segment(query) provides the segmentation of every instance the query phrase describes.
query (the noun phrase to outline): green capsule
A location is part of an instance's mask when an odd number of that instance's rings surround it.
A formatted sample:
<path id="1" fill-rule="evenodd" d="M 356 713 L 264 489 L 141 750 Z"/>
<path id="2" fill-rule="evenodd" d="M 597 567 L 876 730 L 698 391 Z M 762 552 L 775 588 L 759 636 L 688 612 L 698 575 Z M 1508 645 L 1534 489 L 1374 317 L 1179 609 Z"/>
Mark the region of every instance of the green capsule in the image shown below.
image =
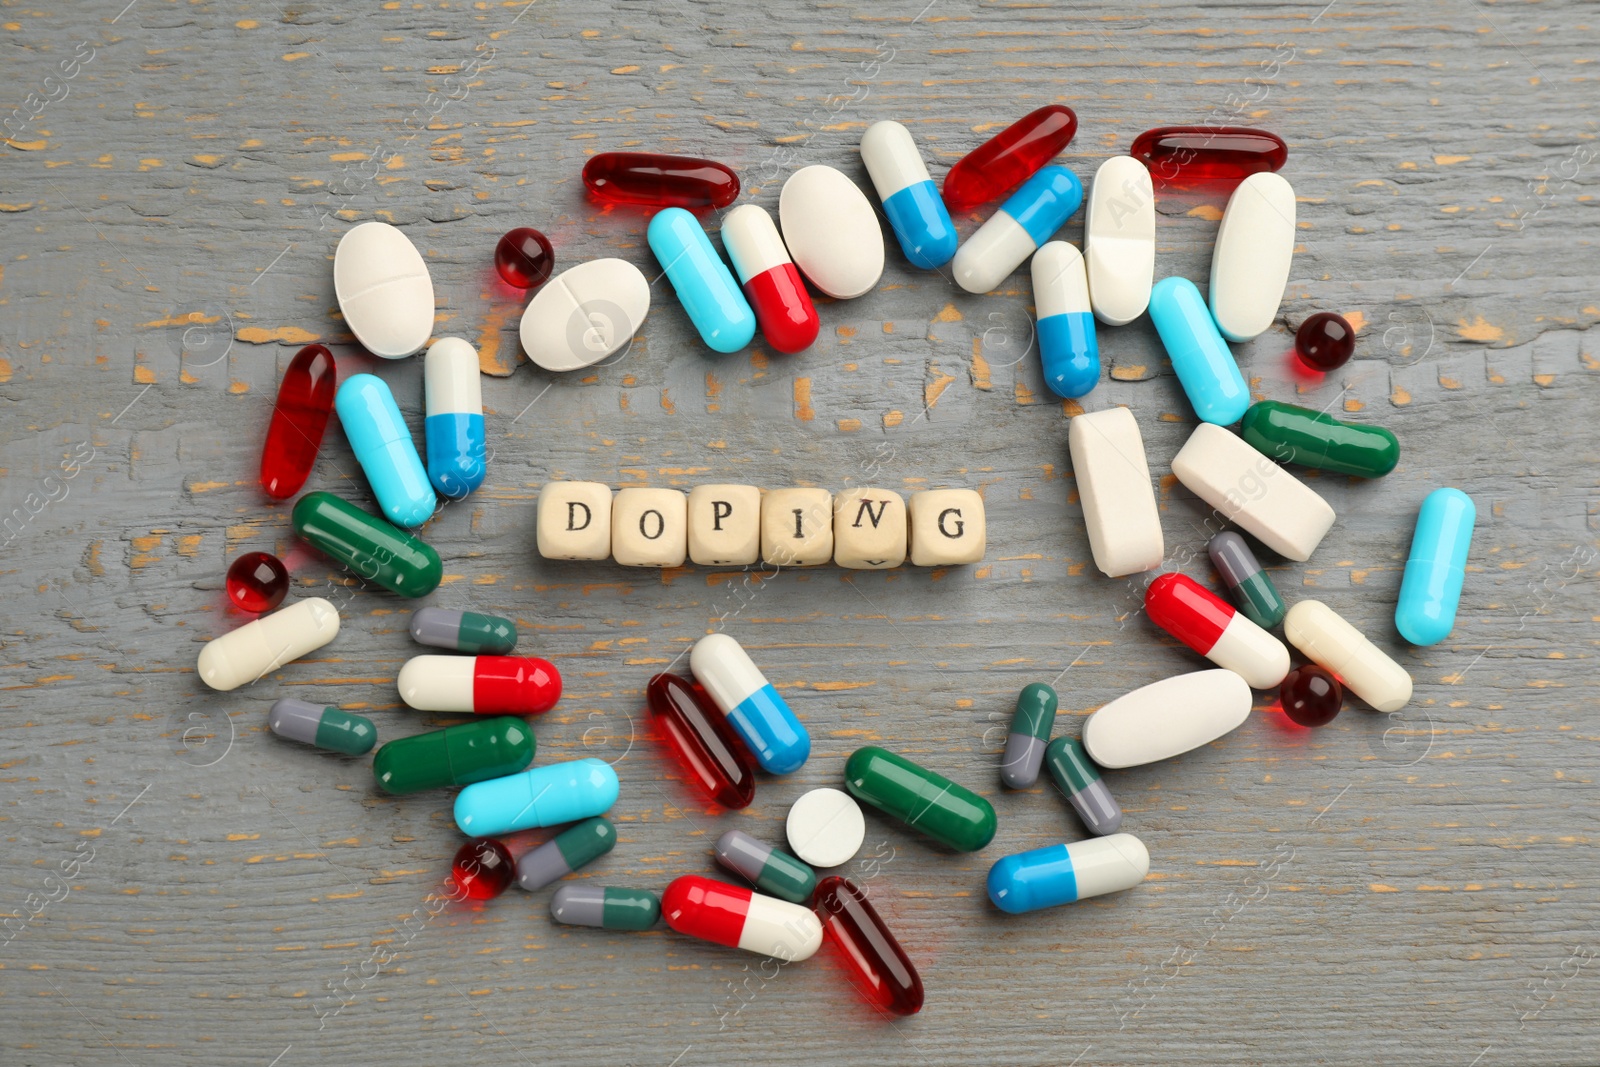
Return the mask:
<path id="1" fill-rule="evenodd" d="M 810 899 L 817 885 L 816 873 L 810 866 L 792 855 L 770 846 L 741 830 L 730 830 L 720 837 L 714 848 L 715 857 L 720 864 L 745 878 L 764 893 L 794 903 L 804 903 Z"/>
<path id="2" fill-rule="evenodd" d="M 997 815 L 989 802 L 971 791 L 899 755 L 872 745 L 857 750 L 848 760 L 845 769 L 846 787 L 851 795 L 958 851 L 975 851 L 987 845 L 996 833 Z"/>
<path id="3" fill-rule="evenodd" d="M 1223 531 L 1212 538 L 1207 547 L 1210 559 L 1228 587 L 1239 610 L 1253 623 L 1268 630 L 1281 622 L 1287 612 L 1287 607 L 1269 575 L 1262 567 L 1242 536 L 1232 531 Z"/>
<path id="4" fill-rule="evenodd" d="M 573 883 L 561 886 L 552 897 L 550 907 L 552 918 L 564 924 L 590 926 L 613 930 L 642 931 L 654 926 L 660 915 L 660 902 L 654 893 L 644 890 Z"/>
<path id="5" fill-rule="evenodd" d="M 277 735 L 327 750 L 353 756 L 362 755 L 371 750 L 377 738 L 375 726 L 370 720 L 332 706 L 319 706 L 293 698 L 281 698 L 273 704 L 269 713 L 269 729 Z"/>
<path id="6" fill-rule="evenodd" d="M 518 773 L 531 765 L 536 749 L 536 738 L 523 719 L 507 716 L 479 720 L 388 742 L 379 749 L 373 760 L 373 774 L 379 786 L 389 793 L 397 795 L 452 785 L 465 785 Z"/>
<path id="7" fill-rule="evenodd" d="M 1046 743 L 1050 738 L 1058 706 L 1058 697 L 1051 686 L 1041 683 L 1032 683 L 1022 689 L 1017 700 L 1001 767 L 1002 782 L 1011 789 L 1027 789 L 1036 782 Z"/>
<path id="8" fill-rule="evenodd" d="M 442 580 L 442 563 L 436 551 L 419 539 L 329 493 L 320 490 L 304 495 L 293 508 L 292 522 L 297 534 L 329 557 L 349 567 L 358 578 L 374 582 L 402 596 L 416 598 L 432 592 Z"/>
<path id="9" fill-rule="evenodd" d="M 1262 401 L 1254 404 L 1244 414 L 1240 429 L 1243 440 L 1258 451 L 1274 460 L 1367 478 L 1379 477 L 1393 471 L 1399 459 L 1400 447 L 1396 435 L 1381 427 L 1347 423 L 1313 410 L 1274 401 Z"/>
<path id="10" fill-rule="evenodd" d="M 1116 832 L 1123 819 L 1122 810 L 1110 793 L 1097 768 L 1091 761 L 1081 741 L 1073 738 L 1058 737 L 1048 745 L 1045 756 L 1045 765 L 1056 785 L 1067 798 L 1087 828 L 1096 835 L 1105 836 Z"/>

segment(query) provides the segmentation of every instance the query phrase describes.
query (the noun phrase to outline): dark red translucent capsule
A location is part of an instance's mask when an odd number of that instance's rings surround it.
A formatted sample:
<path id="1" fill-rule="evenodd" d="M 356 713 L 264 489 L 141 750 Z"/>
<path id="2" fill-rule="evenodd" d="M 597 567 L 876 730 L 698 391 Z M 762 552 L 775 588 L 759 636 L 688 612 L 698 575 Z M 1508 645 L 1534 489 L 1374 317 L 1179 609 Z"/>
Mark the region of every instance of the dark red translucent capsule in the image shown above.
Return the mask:
<path id="1" fill-rule="evenodd" d="M 298 493 L 312 470 L 333 405 L 336 388 L 336 367 L 331 353 L 324 345 L 312 344 L 301 349 L 293 359 L 280 386 L 262 455 L 259 479 L 266 493 L 276 499 L 285 499 Z"/>
<path id="2" fill-rule="evenodd" d="M 289 577 L 285 566 L 276 556 L 262 552 L 251 552 L 238 557 L 229 567 L 226 578 L 226 588 L 230 602 L 242 611 L 257 614 L 273 610 L 283 601 L 289 587 Z"/>
<path id="3" fill-rule="evenodd" d="M 591 195 L 604 202 L 662 208 L 675 206 L 692 210 L 726 207 L 738 197 L 741 187 L 739 179 L 731 169 L 720 163 L 691 157 L 629 152 L 609 152 L 590 157 L 583 169 L 583 180 Z"/>
<path id="4" fill-rule="evenodd" d="M 1355 346 L 1355 330 L 1345 318 L 1333 312 L 1321 312 L 1308 317 L 1297 330 L 1295 338 L 1295 352 L 1300 359 L 1310 370 L 1326 373 L 1343 366 L 1353 355 Z"/>
<path id="5" fill-rule="evenodd" d="M 726 719 L 691 682 L 675 674 L 663 673 L 651 679 L 646 689 L 647 704 L 657 732 L 672 750 L 694 783 L 711 799 L 729 809 L 742 809 L 752 802 L 755 792 L 755 778 L 750 759 Z"/>
<path id="6" fill-rule="evenodd" d="M 963 157 L 946 174 L 942 188 L 943 199 L 951 211 L 967 211 L 1011 193 L 1043 166 L 1051 161 L 1075 137 L 1078 121 L 1072 109 L 1062 105 L 1049 105 L 1033 111 Z"/>
<path id="7" fill-rule="evenodd" d="M 543 284 L 551 275 L 555 261 L 553 249 L 548 239 L 538 230 L 522 226 L 507 232 L 498 241 L 495 252 L 495 268 L 506 283 L 519 289 L 533 289 Z"/>
<path id="8" fill-rule="evenodd" d="M 1285 714 L 1294 722 L 1305 727 L 1320 727 L 1330 722 L 1341 712 L 1343 700 L 1343 687 L 1336 677 L 1321 667 L 1314 665 L 1305 665 L 1290 671 L 1280 684 L 1280 701 Z"/>
<path id="9" fill-rule="evenodd" d="M 920 976 L 863 891 L 845 878 L 832 875 L 818 883 L 813 909 L 823 924 L 825 935 L 841 952 L 858 987 L 869 1001 L 882 1010 L 901 1016 L 916 1014 L 924 1004 L 924 991 Z"/>
<path id="10" fill-rule="evenodd" d="M 1178 126 L 1152 129 L 1141 134 L 1134 140 L 1130 154 L 1145 164 L 1157 186 L 1168 188 L 1209 188 L 1230 187 L 1254 173 L 1279 170 L 1287 160 L 1287 145 L 1276 134 L 1251 128 L 1208 126 Z"/>
<path id="11" fill-rule="evenodd" d="M 508 888 L 515 876 L 515 864 L 510 853 L 503 844 L 493 839 L 482 839 L 467 842 L 460 848 L 453 859 L 451 876 L 460 891 L 467 899 L 486 900 L 498 897 Z"/>

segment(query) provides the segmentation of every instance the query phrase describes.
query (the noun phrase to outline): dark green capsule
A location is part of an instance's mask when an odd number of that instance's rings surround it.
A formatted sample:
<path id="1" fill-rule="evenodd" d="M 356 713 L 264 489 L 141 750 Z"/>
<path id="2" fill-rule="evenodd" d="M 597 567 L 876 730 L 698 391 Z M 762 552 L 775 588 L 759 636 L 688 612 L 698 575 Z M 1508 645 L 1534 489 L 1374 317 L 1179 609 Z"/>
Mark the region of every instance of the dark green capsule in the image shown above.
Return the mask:
<path id="1" fill-rule="evenodd" d="M 1320 412 L 1275 401 L 1260 401 L 1251 406 L 1243 416 L 1240 429 L 1242 440 L 1273 460 L 1367 478 L 1379 477 L 1393 470 L 1399 460 L 1400 446 L 1394 434 L 1381 427 L 1343 422 Z"/>
<path id="2" fill-rule="evenodd" d="M 1282 621 L 1287 609 L 1269 574 L 1263 569 L 1242 536 L 1232 531 L 1225 531 L 1212 538 L 1208 545 L 1208 553 L 1215 567 L 1228 587 L 1237 607 L 1248 619 L 1264 629 L 1270 629 Z"/>
<path id="3" fill-rule="evenodd" d="M 410 630 L 413 639 L 422 644 L 439 647 L 474 655 L 509 655 L 515 648 L 518 636 L 515 626 L 510 620 L 480 613 L 428 606 L 413 613 Z"/>
<path id="4" fill-rule="evenodd" d="M 269 729 L 277 735 L 324 749 L 352 756 L 362 755 L 371 750 L 377 738 L 375 726 L 370 720 L 332 706 L 319 706 L 293 698 L 281 698 L 273 704 L 269 713 Z"/>
<path id="5" fill-rule="evenodd" d="M 1053 728 L 1058 705 L 1057 693 L 1051 687 L 1042 683 L 1032 683 L 1022 689 L 1017 700 L 1001 767 L 1002 782 L 1011 789 L 1029 789 L 1037 780 L 1044 749 Z"/>
<path id="6" fill-rule="evenodd" d="M 397 795 L 452 785 L 464 785 L 514 774 L 527 768 L 535 757 L 536 741 L 533 733 L 522 718 L 507 716 L 480 720 L 391 741 L 381 747 L 373 759 L 373 774 L 380 788 Z"/>
<path id="7" fill-rule="evenodd" d="M 435 590 L 442 578 L 442 562 L 434 549 L 412 535 L 330 493 L 319 491 L 306 494 L 295 504 L 291 521 L 298 535 L 331 558 L 346 565 L 359 579 L 376 583 L 404 597 L 420 597 Z"/>
<path id="8" fill-rule="evenodd" d="M 1058 737 L 1048 745 L 1044 762 L 1052 779 L 1071 804 L 1089 832 L 1102 836 L 1115 833 L 1122 823 L 1123 813 L 1101 777 L 1098 769 L 1091 761 L 1081 741 L 1066 737 Z"/>
<path id="9" fill-rule="evenodd" d="M 518 884 L 527 891 L 537 890 L 579 869 L 612 850 L 616 842 L 615 826 L 603 816 L 597 816 L 572 825 L 548 841 L 524 854 L 517 862 Z"/>
<path id="10" fill-rule="evenodd" d="M 855 797 L 958 851 L 975 851 L 990 843 L 997 829 L 997 816 L 989 802 L 971 791 L 899 755 L 872 745 L 857 750 L 848 760 L 845 768 L 846 788 Z"/>
<path id="11" fill-rule="evenodd" d="M 645 890 L 617 887 L 603 887 L 578 883 L 562 885 L 552 897 L 550 908 L 552 918 L 564 924 L 590 926 L 613 930 L 643 931 L 653 927 L 660 917 L 660 903 L 655 894 Z"/>
<path id="12" fill-rule="evenodd" d="M 810 866 L 788 853 L 770 846 L 741 830 L 730 830 L 719 838 L 714 850 L 718 863 L 747 879 L 766 894 L 794 903 L 804 903 L 810 899 L 817 885 L 817 875 Z"/>

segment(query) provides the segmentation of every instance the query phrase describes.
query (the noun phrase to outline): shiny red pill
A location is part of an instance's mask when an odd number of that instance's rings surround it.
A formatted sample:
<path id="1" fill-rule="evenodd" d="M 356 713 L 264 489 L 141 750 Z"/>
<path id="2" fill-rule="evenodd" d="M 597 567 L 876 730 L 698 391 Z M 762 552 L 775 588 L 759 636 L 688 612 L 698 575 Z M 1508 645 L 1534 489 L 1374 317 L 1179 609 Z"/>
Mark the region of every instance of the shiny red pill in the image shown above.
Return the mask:
<path id="1" fill-rule="evenodd" d="M 583 180 L 590 194 L 602 202 L 662 208 L 675 206 L 692 210 L 726 207 L 738 197 L 741 187 L 739 179 L 731 169 L 720 163 L 691 157 L 631 152 L 609 152 L 590 157 L 583 169 Z"/>
<path id="2" fill-rule="evenodd" d="M 1012 192 L 1065 148 L 1075 135 L 1079 121 L 1072 109 L 1062 105 L 1049 105 L 1033 111 L 963 157 L 946 174 L 942 188 L 943 199 L 952 212 L 968 211 Z"/>
<path id="3" fill-rule="evenodd" d="M 646 691 L 647 705 L 657 733 L 672 751 L 694 784 L 712 800 L 728 809 L 742 809 L 752 802 L 755 792 L 755 776 L 750 760 L 727 720 L 691 682 L 677 675 L 666 673 L 651 678 Z"/>
<path id="4" fill-rule="evenodd" d="M 1284 141 L 1270 132 L 1250 128 L 1211 126 L 1176 126 L 1152 129 L 1141 134 L 1134 140 L 1130 154 L 1147 166 L 1156 185 L 1169 188 L 1208 187 L 1229 188 L 1253 173 L 1278 170 L 1286 163 L 1288 149 Z"/>
<path id="5" fill-rule="evenodd" d="M 258 614 L 273 610 L 284 600 L 289 587 L 289 576 L 283 563 L 274 555 L 263 552 L 251 552 L 240 556 L 229 567 L 226 577 L 226 588 L 230 602 L 242 611 Z"/>
<path id="6" fill-rule="evenodd" d="M 1296 331 L 1295 350 L 1302 363 L 1313 371 L 1327 373 L 1342 367 L 1353 356 L 1355 345 L 1355 330 L 1345 318 L 1333 312 L 1321 312 L 1309 316 Z"/>
<path id="7" fill-rule="evenodd" d="M 493 839 L 481 839 L 467 842 L 457 852 L 452 863 L 452 878 L 462 895 L 471 900 L 488 900 L 499 896 L 508 888 L 515 876 L 515 864 L 510 853 L 503 844 Z"/>
<path id="8" fill-rule="evenodd" d="M 766 340 L 777 352 L 790 354 L 803 350 L 815 341 L 820 329 L 820 320 L 804 283 L 770 215 L 758 205 L 745 204 L 728 213 L 721 226 L 722 240 Z"/>
<path id="9" fill-rule="evenodd" d="M 831 876 L 818 883 L 813 909 L 822 922 L 826 938 L 840 950 L 855 983 L 869 1002 L 883 1011 L 902 1016 L 918 1013 L 924 1002 L 924 989 L 919 974 L 864 892 L 845 877 Z"/>
<path id="10" fill-rule="evenodd" d="M 1343 701 L 1343 687 L 1336 677 L 1326 670 L 1316 665 L 1305 665 L 1290 671 L 1280 684 L 1280 702 L 1287 717 L 1303 727 L 1320 727 L 1332 721 L 1341 712 Z"/>
<path id="11" fill-rule="evenodd" d="M 507 232 L 498 241 L 495 252 L 495 264 L 498 273 L 507 284 L 520 289 L 533 289 L 543 284 L 551 275 L 555 261 L 553 249 L 548 239 L 538 230 L 522 226 Z"/>
<path id="12" fill-rule="evenodd" d="M 291 362 L 280 386 L 263 450 L 260 471 L 260 482 L 266 493 L 275 499 L 285 499 L 294 495 L 301 489 L 313 468 L 333 404 L 336 390 L 336 369 L 332 353 L 323 345 L 313 344 L 301 349 Z"/>

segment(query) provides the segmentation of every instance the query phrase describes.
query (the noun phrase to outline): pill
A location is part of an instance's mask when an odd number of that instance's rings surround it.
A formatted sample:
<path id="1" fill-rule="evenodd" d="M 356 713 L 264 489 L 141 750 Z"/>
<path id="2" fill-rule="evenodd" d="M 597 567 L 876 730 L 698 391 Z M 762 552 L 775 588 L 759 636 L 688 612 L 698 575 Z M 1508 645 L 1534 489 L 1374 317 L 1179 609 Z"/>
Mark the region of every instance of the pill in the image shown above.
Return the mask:
<path id="1" fill-rule="evenodd" d="M 1262 629 L 1272 628 L 1281 622 L 1287 607 L 1269 575 L 1262 567 L 1242 536 L 1232 531 L 1223 531 L 1212 538 L 1207 547 L 1208 555 L 1233 597 L 1235 604 L 1243 615 Z"/>
<path id="2" fill-rule="evenodd" d="M 805 763 L 810 753 L 810 737 L 803 725 L 735 639 L 725 634 L 710 634 L 697 641 L 690 654 L 690 669 L 718 709 L 727 717 L 740 739 L 766 772 L 779 775 L 793 772 Z"/>
<path id="3" fill-rule="evenodd" d="M 650 284 L 636 266 L 623 260 L 610 258 L 579 264 L 549 280 L 527 305 L 519 324 L 519 339 L 530 360 L 543 369 L 555 372 L 577 370 L 601 362 L 629 344 L 650 311 Z"/>
<path id="4" fill-rule="evenodd" d="M 749 344 L 755 333 L 756 319 L 727 266 L 722 261 L 696 218 L 683 208 L 670 207 L 658 212 L 649 223 L 647 234 L 648 243 L 664 270 L 687 314 L 707 346 L 721 353 L 735 352 Z"/>
<path id="5" fill-rule="evenodd" d="M 1127 408 L 1116 407 L 1072 417 L 1067 441 L 1091 552 L 1096 567 L 1111 578 L 1154 569 L 1164 557 L 1164 539 L 1141 434 L 1133 414 Z"/>
<path id="6" fill-rule="evenodd" d="M 865 835 L 865 822 L 859 806 L 848 794 L 833 788 L 818 788 L 805 793 L 791 805 L 786 821 L 786 836 L 790 845 L 801 859 L 815 867 L 828 868 L 837 867 L 849 861 L 860 851 Z"/>
<path id="7" fill-rule="evenodd" d="M 1123 813 L 1087 753 L 1081 741 L 1063 736 L 1052 740 L 1045 754 L 1045 764 L 1054 783 L 1067 799 L 1089 832 L 1101 836 L 1115 833 L 1122 823 Z"/>
<path id="8" fill-rule="evenodd" d="M 280 384 L 263 448 L 260 470 L 260 482 L 267 495 L 275 499 L 285 499 L 300 491 L 313 468 L 333 405 L 336 388 L 337 370 L 331 352 L 319 343 L 303 347 L 292 360 Z"/>
<path id="9" fill-rule="evenodd" d="M 1063 166 L 1049 166 L 1040 170 L 1025 182 L 957 251 L 952 268 L 956 282 L 969 293 L 980 294 L 992 291 L 1056 232 L 1082 204 L 1082 187 L 1077 177 Z"/>
<path id="10" fill-rule="evenodd" d="M 1134 690 L 1102 706 L 1085 721 L 1081 739 L 1091 759 L 1101 767 L 1116 769 L 1138 766 L 1177 756 L 1209 743 L 1231 732 L 1248 718 L 1253 701 L 1249 684 L 1232 670 L 1212 669 L 1171 677 Z"/>
<path id="11" fill-rule="evenodd" d="M 455 798 L 454 815 L 459 830 L 470 836 L 492 836 L 517 830 L 563 824 L 606 813 L 616 801 L 620 786 L 615 770 L 602 759 L 586 758 L 522 771 L 511 775 L 469 785 Z"/>
<path id="12" fill-rule="evenodd" d="M 1456 488 L 1439 488 L 1428 494 L 1421 507 L 1404 573 L 1395 616 L 1397 630 L 1409 643 L 1429 647 L 1446 639 L 1452 631 L 1456 617 L 1475 520 L 1475 505 L 1469 496 Z"/>
<path id="13" fill-rule="evenodd" d="M 508 716 L 471 722 L 393 740 L 380 747 L 373 760 L 374 780 L 387 794 L 404 795 L 434 788 L 464 785 L 517 773 L 531 765 L 537 746 L 535 736 L 523 719 Z"/>
<path id="14" fill-rule="evenodd" d="M 462 844 L 452 861 L 452 879 L 463 898 L 474 900 L 487 900 L 500 896 L 511 883 L 514 867 L 511 855 L 502 843 L 490 838 Z"/>
<path id="15" fill-rule="evenodd" d="M 432 331 L 435 312 L 433 283 L 424 260 L 404 233 L 389 224 L 374 221 L 361 224 L 346 232 L 337 245 L 334 258 L 334 280 L 336 295 L 345 323 L 365 349 L 380 357 L 391 359 L 413 355 L 425 346 Z"/>
<path id="16" fill-rule="evenodd" d="M 991 842 L 997 827 L 996 813 L 988 801 L 960 785 L 904 757 L 872 745 L 857 750 L 848 758 L 845 769 L 846 788 L 852 796 L 959 852 L 977 851 Z"/>
<path id="17" fill-rule="evenodd" d="M 642 931 L 653 927 L 661 915 L 660 902 L 654 893 L 641 889 L 581 884 L 569 884 L 561 887 L 551 896 L 550 913 L 553 920 L 562 924 L 595 927 L 613 930 Z"/>
<path id="18" fill-rule="evenodd" d="M 1332 507 L 1311 489 L 1223 427 L 1204 422 L 1196 428 L 1170 465 L 1173 473 L 1183 485 L 1217 511 L 1224 520 L 1236 524 L 1271 549 L 1290 560 L 1307 561 L 1336 519 Z"/>
<path id="19" fill-rule="evenodd" d="M 435 550 L 414 536 L 325 491 L 307 493 L 294 506 L 291 523 L 299 536 L 331 558 L 345 565 L 359 580 L 372 581 L 404 597 L 420 597 L 435 590 L 442 577 L 442 563 Z"/>
<path id="20" fill-rule="evenodd" d="M 554 253 L 548 238 L 535 228 L 522 227 L 506 232 L 497 243 L 495 253 L 495 265 L 500 276 L 508 285 L 525 290 L 536 288 L 544 283 L 552 273 L 555 261 Z"/>
<path id="21" fill-rule="evenodd" d="M 753 768 L 727 717 L 708 704 L 708 698 L 687 680 L 669 672 L 652 677 L 646 689 L 647 703 L 657 733 L 667 744 L 694 784 L 713 801 L 734 810 L 746 807 L 754 800 L 755 780 Z"/>
<path id="22" fill-rule="evenodd" d="M 1023 688 L 1017 698 L 1000 770 L 1002 782 L 1011 789 L 1031 788 L 1037 780 L 1058 708 L 1058 697 L 1053 688 L 1042 683 L 1031 683 Z"/>
<path id="23" fill-rule="evenodd" d="M 779 219 L 783 238 L 798 269 L 823 293 L 839 299 L 854 299 L 873 289 L 883 272 L 885 252 L 881 229 L 868 199 L 850 179 L 833 167 L 814 165 L 802 168 L 787 179 L 780 194 Z"/>
<path id="24" fill-rule="evenodd" d="M 450 499 L 462 499 L 481 485 L 486 473 L 487 447 L 478 355 L 470 342 L 451 336 L 435 342 L 425 354 L 425 433 L 428 478 L 437 491 Z"/>
<path id="25" fill-rule="evenodd" d="M 995 906 L 1008 913 L 1020 914 L 1136 887 L 1149 873 L 1149 854 L 1143 842 L 1131 834 L 1121 833 L 1065 844 L 1058 844 L 1004 857 L 993 865 L 987 879 L 988 895 Z"/>
<path id="26" fill-rule="evenodd" d="M 1037 315 L 1037 334 L 1044 380 L 1053 393 L 1064 399 L 1074 399 L 1088 394 L 1099 382 L 1101 365 L 1083 258 L 1075 246 L 1062 241 L 1049 241 L 1033 256 L 1030 267 Z"/>
<path id="27" fill-rule="evenodd" d="M 329 643 L 339 633 L 340 621 L 337 609 L 325 598 L 309 598 L 273 612 L 206 643 L 199 653 L 197 667 L 198 675 L 211 689 L 229 691 L 255 680 Z"/>
<path id="28" fill-rule="evenodd" d="M 574 824 L 536 848 L 525 853 L 517 862 L 517 882 L 526 891 L 535 891 L 583 867 L 611 851 L 616 843 L 616 830 L 613 824 L 603 816 L 596 816 Z"/>
<path id="29" fill-rule="evenodd" d="M 684 875 L 672 881 L 661 897 L 662 915 L 669 927 L 679 933 L 724 946 L 737 948 L 789 962 L 799 962 L 812 957 L 820 946 L 823 935 L 821 922 L 813 912 L 802 906 L 702 876 Z"/>
<path id="30" fill-rule="evenodd" d="M 1332 672 L 1348 690 L 1380 712 L 1395 712 L 1411 699 L 1413 684 L 1410 675 L 1352 625 L 1319 600 L 1298 601 L 1289 609 L 1284 620 L 1284 632 L 1289 643 L 1316 663 Z"/>
<path id="31" fill-rule="evenodd" d="M 346 435 L 385 518 L 399 527 L 416 527 L 430 519 L 438 503 L 407 426 L 387 384 L 372 374 L 358 374 L 346 380 L 337 391 L 335 406 Z"/>
<path id="32" fill-rule="evenodd" d="M 1124 325 L 1143 315 L 1150 303 L 1155 261 L 1155 209 L 1151 175 L 1142 162 L 1130 156 L 1113 156 L 1100 165 L 1091 184 L 1085 221 L 1084 252 L 1090 299 L 1096 317 L 1109 325 Z"/>
<path id="33" fill-rule="evenodd" d="M 927 271 L 948 263 L 957 251 L 958 236 L 938 189 L 933 182 L 910 131 L 897 121 L 880 121 L 868 128 L 861 140 L 860 153 L 892 229 L 907 259 L 914 266 Z"/>
<path id="34" fill-rule="evenodd" d="M 693 157 L 639 152 L 605 152 L 590 157 L 583 166 L 582 177 L 588 192 L 602 202 L 645 206 L 698 209 L 726 207 L 738 197 L 742 185 L 736 174 L 723 164 Z"/>
<path id="35" fill-rule="evenodd" d="M 820 329 L 820 320 L 800 274 L 768 212 L 758 205 L 746 204 L 733 209 L 722 221 L 721 232 L 723 244 L 766 341 L 778 352 L 788 354 L 803 350 L 814 342 Z"/>
<path id="36" fill-rule="evenodd" d="M 1400 448 L 1396 436 L 1385 428 L 1341 421 L 1321 412 L 1276 401 L 1259 401 L 1245 412 L 1240 425 L 1240 435 L 1247 444 L 1274 460 L 1365 478 L 1381 477 L 1393 470 L 1399 460 Z"/>
<path id="37" fill-rule="evenodd" d="M 1146 586 L 1145 609 L 1152 622 L 1218 666 L 1238 673 L 1252 688 L 1263 689 L 1276 687 L 1290 668 L 1289 653 L 1283 643 L 1188 576 L 1176 572 L 1158 576 Z"/>
<path id="38" fill-rule="evenodd" d="M 1204 422 L 1224 426 L 1237 422 L 1250 404 L 1250 395 L 1233 355 L 1222 338 L 1196 286 L 1186 278 L 1168 277 L 1156 283 L 1152 289 L 1149 304 L 1150 315 L 1182 387 L 1197 415 Z"/>
<path id="39" fill-rule="evenodd" d="M 942 186 L 944 200 L 952 211 L 965 212 L 1011 193 L 1065 148 L 1073 140 L 1079 122 L 1073 110 L 1063 105 L 1047 105 L 1027 114 L 967 154 L 947 172 Z"/>
<path id="40" fill-rule="evenodd" d="M 1333 720 L 1342 709 L 1343 687 L 1335 676 L 1320 666 L 1307 664 L 1290 671 L 1280 685 L 1280 703 L 1286 716 L 1300 726 L 1311 728 L 1322 726 Z"/>
<path id="41" fill-rule="evenodd" d="M 1267 131 L 1250 128 L 1213 126 L 1176 126 L 1151 129 L 1135 138 L 1129 153 L 1148 167 L 1157 183 L 1166 188 L 1201 188 L 1228 187 L 1254 173 L 1280 170 L 1287 159 L 1287 146 L 1280 137 Z"/>
<path id="42" fill-rule="evenodd" d="M 333 706 L 318 706 L 305 701 L 291 698 L 280 698 L 270 707 L 268 721 L 269 729 L 278 736 L 326 750 L 353 756 L 363 755 L 373 748 L 377 737 L 375 725 L 364 717 L 347 712 Z"/>
<path id="43" fill-rule="evenodd" d="M 1210 308 L 1219 332 L 1230 341 L 1244 343 L 1266 331 L 1275 320 L 1289 276 L 1296 237 L 1296 201 L 1291 184 L 1277 173 L 1263 172 L 1248 176 L 1231 194 L 1218 230 L 1213 251 L 1209 291 Z"/>
<path id="44" fill-rule="evenodd" d="M 894 1015 L 907 1016 L 920 1011 L 924 1001 L 924 989 L 919 974 L 900 944 L 862 890 L 846 878 L 834 876 L 824 879 L 818 886 L 814 910 L 822 922 L 825 935 L 839 950 L 851 973 L 853 983 L 866 999 L 877 1008 Z"/>
<path id="45" fill-rule="evenodd" d="M 751 882 L 756 888 L 771 896 L 795 903 L 804 903 L 810 899 L 817 883 L 815 871 L 799 859 L 764 843 L 741 830 L 729 830 L 717 840 L 714 851 L 717 862 L 727 869 Z"/>
<path id="46" fill-rule="evenodd" d="M 475 655 L 507 655 L 515 648 L 518 636 L 514 623 L 504 618 L 472 612 L 428 606 L 413 613 L 409 628 L 412 639 L 422 644 Z"/>
<path id="47" fill-rule="evenodd" d="M 263 552 L 251 552 L 242 555 L 233 561 L 226 574 L 225 585 L 230 603 L 242 611 L 252 614 L 258 614 L 272 610 L 283 602 L 289 587 L 289 576 L 282 562 L 276 556 Z"/>
<path id="48" fill-rule="evenodd" d="M 422 711 L 468 713 L 484 715 L 529 715 L 542 713 L 555 705 L 561 696 L 562 680 L 555 666 L 542 658 L 493 655 L 463 656 L 422 655 L 409 659 L 400 670 L 396 683 L 402 699 L 411 707 Z"/>
<path id="49" fill-rule="evenodd" d="M 1313 373 L 1328 373 L 1344 365 L 1353 356 L 1355 345 L 1355 330 L 1343 316 L 1330 312 L 1321 312 L 1309 316 L 1295 332 L 1295 351 L 1302 364 Z"/>

